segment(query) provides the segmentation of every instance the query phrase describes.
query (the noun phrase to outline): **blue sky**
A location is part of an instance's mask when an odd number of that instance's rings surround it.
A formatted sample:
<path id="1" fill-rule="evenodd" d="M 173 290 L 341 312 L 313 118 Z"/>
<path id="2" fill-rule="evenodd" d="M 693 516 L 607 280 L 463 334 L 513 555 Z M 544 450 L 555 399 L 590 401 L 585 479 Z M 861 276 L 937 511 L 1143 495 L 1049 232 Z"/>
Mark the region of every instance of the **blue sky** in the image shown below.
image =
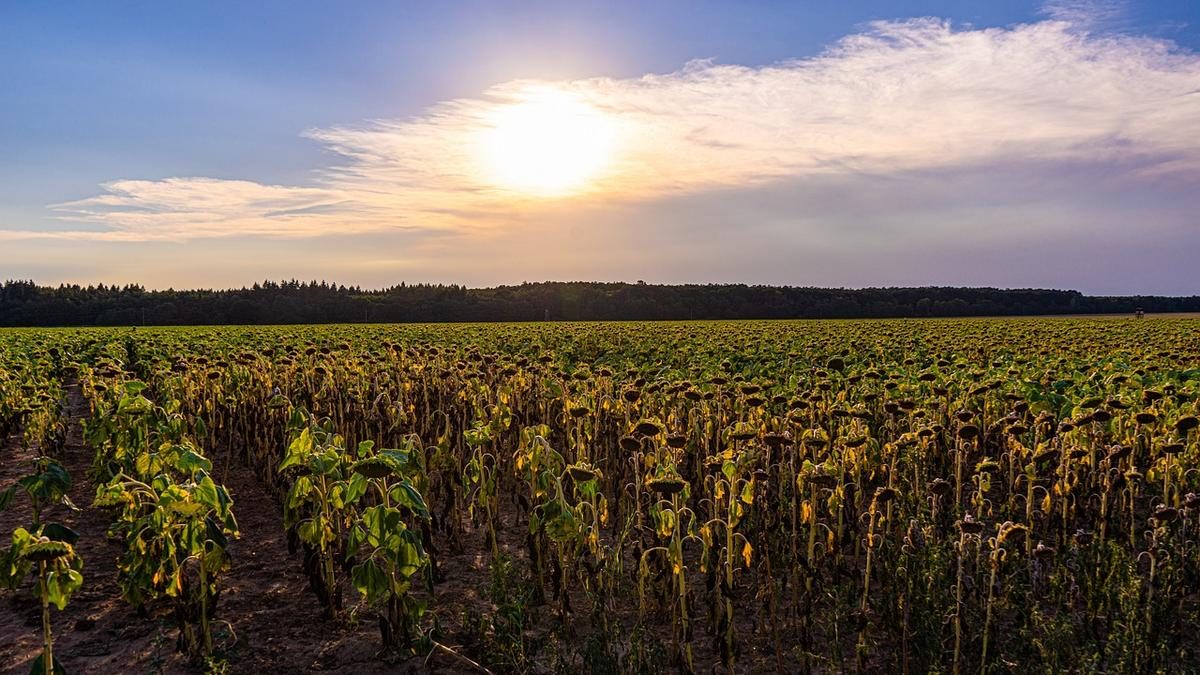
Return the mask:
<path id="1" fill-rule="evenodd" d="M 7 2 L 0 11 L 0 275 L 54 282 L 138 282 L 154 286 L 238 286 L 269 277 L 320 277 L 375 287 L 403 281 L 455 281 L 478 285 L 549 279 L 758 282 L 815 285 L 945 284 L 1070 287 L 1093 292 L 1200 293 L 1197 180 L 1195 94 L 1199 90 L 1200 2 L 685 2 L 625 3 Z M 525 102 L 528 82 L 564 91 L 631 130 L 630 140 L 584 193 L 546 199 L 505 193 L 505 186 L 448 181 L 469 169 L 447 161 L 497 109 Z M 1041 70 L 1038 55 L 1052 55 L 1063 64 Z M 882 103 L 871 93 L 894 88 L 894 98 Z M 1015 107 L 1025 129 L 1005 124 Z M 665 138 L 661 131 L 687 127 L 679 139 Z M 938 78 L 913 84 L 934 69 Z"/>

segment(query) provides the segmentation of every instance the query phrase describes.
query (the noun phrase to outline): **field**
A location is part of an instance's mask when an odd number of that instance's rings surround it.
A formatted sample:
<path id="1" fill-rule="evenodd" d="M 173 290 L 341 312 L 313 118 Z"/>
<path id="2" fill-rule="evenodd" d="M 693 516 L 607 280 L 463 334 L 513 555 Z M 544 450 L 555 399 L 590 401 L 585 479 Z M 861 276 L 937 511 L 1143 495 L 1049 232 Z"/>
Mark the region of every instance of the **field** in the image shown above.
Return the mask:
<path id="1" fill-rule="evenodd" d="M 13 536 L 0 564 L 0 670 L 22 674 L 54 662 L 70 672 L 730 672 L 1200 672 L 1200 430 L 1200 319 L 1166 317 L 683 323 L 578 323 L 0 331 L 0 526 Z"/>

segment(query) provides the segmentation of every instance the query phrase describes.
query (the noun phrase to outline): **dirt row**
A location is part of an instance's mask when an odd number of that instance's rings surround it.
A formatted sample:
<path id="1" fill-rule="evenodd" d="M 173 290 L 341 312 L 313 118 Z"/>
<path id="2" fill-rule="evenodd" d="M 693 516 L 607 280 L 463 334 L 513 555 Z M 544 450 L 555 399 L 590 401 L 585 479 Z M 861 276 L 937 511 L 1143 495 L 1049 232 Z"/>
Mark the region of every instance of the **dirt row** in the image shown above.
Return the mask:
<path id="1" fill-rule="evenodd" d="M 226 486 L 233 497 L 241 535 L 231 546 L 232 567 L 222 578 L 215 639 L 222 658 L 234 673 L 349 672 L 359 673 L 400 672 L 426 667 L 452 669 L 446 657 L 389 664 L 375 658 L 380 647 L 374 617 L 365 611 L 361 620 L 338 622 L 322 620 L 321 610 L 300 568 L 299 557 L 289 553 L 278 503 L 259 485 L 252 472 L 236 466 L 227 472 Z M 160 603 L 141 616 L 121 598 L 116 565 L 123 545 L 106 537 L 110 514 L 90 506 L 96 489 L 87 476 L 93 453 L 83 440 L 82 426 L 89 409 L 76 384 L 68 387 L 69 439 L 60 458 L 74 480 L 69 496 L 79 511 L 56 506 L 44 513 L 46 520 L 60 522 L 80 533 L 76 549 L 84 561 L 84 584 L 64 611 L 52 610 L 56 657 L 70 673 L 112 673 L 130 670 L 153 673 L 188 673 L 202 669 L 185 663 L 176 650 L 177 635 L 167 603 Z M 40 611 L 31 581 L 15 591 L 0 593 L 0 672 L 25 674 L 41 650 Z M 12 484 L 30 469 L 37 449 L 24 447 L 18 434 L 0 443 L 0 489 Z M 7 535 L 17 526 L 27 526 L 33 516 L 26 497 L 20 493 L 8 510 L 0 513 L 0 536 L 7 547 Z"/>
<path id="2" fill-rule="evenodd" d="M 290 554 L 279 505 L 251 470 L 234 462 L 233 466 L 214 466 L 232 497 L 241 535 L 231 544 L 232 567 L 222 577 L 214 636 L 220 662 L 232 673 L 343 672 L 347 673 L 468 672 L 472 669 L 463 660 L 436 650 L 431 658 L 381 659 L 376 615 L 371 609 L 355 605 L 355 591 L 345 589 L 349 611 L 342 621 L 327 620 L 301 569 L 300 553 Z M 94 453 L 83 440 L 83 424 L 90 410 L 77 385 L 68 386 L 68 441 L 60 459 L 75 481 L 69 495 L 79 511 L 56 507 L 46 512 L 46 520 L 62 522 L 80 534 L 76 549 L 84 561 L 84 585 L 63 612 L 52 611 L 56 657 L 70 673 L 112 673 L 134 669 L 141 673 L 203 673 L 203 665 L 187 664 L 176 648 L 177 634 L 168 602 L 159 602 L 141 615 L 122 599 L 116 571 L 123 544 L 106 537 L 111 515 L 91 506 L 96 489 L 87 475 Z M 473 649 L 455 643 L 463 634 L 465 616 L 488 617 L 496 611 L 480 582 L 490 577 L 483 533 L 470 531 L 451 545 L 439 535 L 438 565 L 444 580 L 437 584 L 432 601 L 442 641 L 459 654 L 470 655 Z M 0 673 L 26 673 L 40 651 L 40 610 L 30 581 L 15 592 L 0 592 Z M 528 526 L 507 499 L 496 519 L 500 549 L 521 568 L 529 566 L 523 538 Z M 13 483 L 31 467 L 37 450 L 22 447 L 19 436 L 12 436 L 0 448 L 0 489 Z M 542 642 L 554 621 L 553 602 L 532 609 L 522 639 Z M 565 639 L 576 643 L 592 632 L 587 609 L 589 602 L 578 589 L 572 589 L 571 604 L 578 610 Z M 7 546 L 7 533 L 32 519 L 27 499 L 20 494 L 11 507 L 0 515 L 0 535 Z M 742 660 L 755 672 L 773 670 L 774 658 L 749 650 Z M 631 630 L 636 598 L 611 617 L 622 634 Z M 718 659 L 697 626 L 696 654 L 698 663 L 712 663 Z M 652 624 L 650 641 L 665 647 L 671 631 L 669 623 Z M 228 456 L 223 449 L 208 452 L 215 465 Z M 748 617 L 738 617 L 748 634 L 754 630 Z"/>

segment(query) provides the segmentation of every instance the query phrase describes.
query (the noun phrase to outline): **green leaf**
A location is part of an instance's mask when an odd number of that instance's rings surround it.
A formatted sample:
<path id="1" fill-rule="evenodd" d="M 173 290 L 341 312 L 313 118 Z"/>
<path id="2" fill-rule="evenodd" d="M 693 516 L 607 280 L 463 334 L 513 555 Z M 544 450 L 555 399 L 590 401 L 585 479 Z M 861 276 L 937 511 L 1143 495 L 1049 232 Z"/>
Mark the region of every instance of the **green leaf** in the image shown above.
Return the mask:
<path id="1" fill-rule="evenodd" d="M 298 437 L 290 443 L 287 451 L 287 455 L 277 470 L 282 471 L 290 467 L 300 465 L 312 452 L 314 445 L 313 437 L 309 428 L 305 428 Z"/>
<path id="2" fill-rule="evenodd" d="M 304 503 L 307 499 L 308 495 L 312 493 L 314 489 L 314 485 L 310 476 L 301 476 L 296 479 L 288 493 L 286 504 L 289 509 L 293 509 Z"/>
<path id="3" fill-rule="evenodd" d="M 332 533 L 324 516 L 319 514 L 299 526 L 298 532 L 303 540 L 314 546 L 320 546 L 326 541 L 327 535 L 331 535 Z"/>
<path id="4" fill-rule="evenodd" d="M 223 550 L 228 548 L 228 538 L 221 524 L 216 521 L 210 516 L 205 516 L 206 534 L 206 538 L 217 546 Z"/>
<path id="5" fill-rule="evenodd" d="M 153 402 L 143 396 L 138 395 L 123 397 L 118 404 L 117 411 L 118 415 L 131 416 L 137 416 L 149 414 L 154 408 Z"/>
<path id="6" fill-rule="evenodd" d="M 723 463 L 721 470 L 727 479 L 732 480 L 736 472 L 736 465 L 731 461 L 727 461 Z"/>
<path id="7" fill-rule="evenodd" d="M 29 494 L 44 502 L 61 503 L 71 486 L 72 482 L 69 473 L 55 460 L 39 459 L 46 464 L 41 471 L 27 475 L 18 480 L 18 485 Z"/>
<path id="8" fill-rule="evenodd" d="M 430 515 L 426 504 L 420 492 L 407 481 L 402 481 L 394 485 L 390 493 L 392 498 L 402 505 L 408 508 L 415 514 L 424 519 L 429 519 Z"/>
<path id="9" fill-rule="evenodd" d="M 185 517 L 191 517 L 197 515 L 205 510 L 205 506 L 198 502 L 187 500 L 177 500 L 165 505 L 171 510 Z"/>
<path id="10" fill-rule="evenodd" d="M 411 577 L 425 565 L 425 558 L 418 543 L 412 540 L 411 537 L 405 537 L 405 539 L 396 552 L 397 571 L 405 577 Z"/>
<path id="11" fill-rule="evenodd" d="M 369 485 L 367 477 L 357 472 L 352 474 L 347 483 L 344 499 L 348 503 L 356 503 L 366 492 Z"/>
<path id="12" fill-rule="evenodd" d="M 329 489 L 327 498 L 329 503 L 334 509 L 339 511 L 344 509 L 346 505 L 345 494 L 346 496 L 346 484 L 338 482 L 331 485 Z"/>
<path id="13" fill-rule="evenodd" d="M 62 567 L 49 572 L 46 577 L 47 599 L 60 611 L 65 608 L 70 597 L 82 585 L 83 577 L 79 571 L 68 567 Z"/>
<path id="14" fill-rule="evenodd" d="M 192 499 L 201 504 L 213 509 L 217 509 L 221 506 L 221 502 L 217 487 L 213 480 L 209 476 L 205 475 L 192 491 Z"/>
<path id="15" fill-rule="evenodd" d="M 753 481 L 747 481 L 744 485 L 740 497 L 745 504 L 752 504 L 754 496 L 754 486 Z"/>
<path id="16" fill-rule="evenodd" d="M 154 470 L 154 456 L 147 452 L 142 452 L 136 458 L 134 464 L 134 470 L 136 475 L 145 476 L 152 475 L 158 472 Z"/>
<path id="17" fill-rule="evenodd" d="M 121 504 L 125 491 L 119 480 L 114 480 L 114 482 L 106 485 L 101 485 L 97 487 L 97 491 L 93 503 L 94 506 L 103 507 L 116 506 Z"/>
<path id="18" fill-rule="evenodd" d="M 365 539 L 365 533 L 362 527 L 358 526 L 350 527 L 347 537 L 347 543 L 346 558 L 349 559 L 355 556 L 358 548 L 362 545 Z"/>
<path id="19" fill-rule="evenodd" d="M 578 528 L 574 512 L 558 499 L 544 504 L 543 513 L 543 521 L 547 535 L 553 540 L 560 543 L 569 541 L 577 535 Z"/>
<path id="20" fill-rule="evenodd" d="M 79 538 L 79 534 L 67 526 L 57 523 L 48 523 L 43 528 L 41 534 L 53 541 L 59 541 L 74 545 Z"/>
<path id="21" fill-rule="evenodd" d="M 31 541 L 29 533 L 23 528 L 17 528 L 12 535 L 12 544 L 0 556 L 0 587 L 11 589 L 16 588 L 25 578 L 31 568 L 31 564 L 23 555 L 25 550 Z"/>
<path id="22" fill-rule="evenodd" d="M 390 596 L 390 587 L 389 580 L 385 572 L 379 566 L 373 558 L 368 560 L 352 568 L 351 578 L 356 590 L 370 601 L 377 602 Z"/>
<path id="23" fill-rule="evenodd" d="M 190 448 L 184 447 L 180 453 L 176 466 L 182 472 L 188 474 L 194 474 L 202 471 L 207 472 L 211 471 L 212 465 L 210 460 Z"/>
<path id="24" fill-rule="evenodd" d="M 391 535 L 399 532 L 404 529 L 400 511 L 394 507 L 374 506 L 363 510 L 362 521 L 368 535 L 368 541 L 377 546 L 382 545 Z"/>
<path id="25" fill-rule="evenodd" d="M 413 457 L 411 453 L 405 450 L 397 449 L 384 449 L 378 455 L 387 459 L 403 470 L 409 470 Z"/>
<path id="26" fill-rule="evenodd" d="M 32 664 L 30 675 L 49 675 L 46 671 L 44 663 L 44 653 L 38 655 Z M 54 662 L 52 671 L 53 675 L 66 675 L 67 670 L 61 665 L 61 660 L 57 659 Z"/>

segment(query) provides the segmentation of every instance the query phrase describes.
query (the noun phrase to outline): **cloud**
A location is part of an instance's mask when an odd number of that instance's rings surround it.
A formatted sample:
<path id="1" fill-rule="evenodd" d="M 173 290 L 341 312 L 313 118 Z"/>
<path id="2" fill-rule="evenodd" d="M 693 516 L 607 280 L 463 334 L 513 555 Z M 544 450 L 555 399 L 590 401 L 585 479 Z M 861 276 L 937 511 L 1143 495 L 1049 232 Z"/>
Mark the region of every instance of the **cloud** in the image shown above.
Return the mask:
<path id="1" fill-rule="evenodd" d="M 78 229 L 52 231 L 0 231 L 0 239 L 39 238 L 125 241 L 180 240 L 236 236 L 291 238 L 411 231 L 486 234 L 528 222 L 567 221 L 588 212 L 705 194 L 828 177 L 876 177 L 1033 161 L 1046 164 L 1126 166 L 1128 181 L 1195 180 L 1200 169 L 1200 57 L 1162 40 L 1078 30 L 1111 5 L 1062 1 L 1046 5 L 1048 20 L 1006 28 L 960 29 L 936 18 L 880 22 L 835 44 L 819 56 L 755 68 L 696 61 L 675 72 L 627 79 L 597 78 L 564 82 L 516 81 L 497 85 L 477 97 L 439 103 L 418 117 L 312 130 L 304 134 L 339 157 L 304 187 L 202 177 L 113 181 L 100 195 L 52 207 Z M 586 190 L 554 200 L 525 195 L 494 186 L 480 168 L 480 142 L 501 110 L 549 92 L 563 93 L 601 112 L 615 128 L 613 159 Z"/>
<path id="2" fill-rule="evenodd" d="M 1067 23 L 1077 28 L 1094 29 L 1112 26 L 1120 22 L 1127 12 L 1127 3 L 1123 0 L 1048 0 L 1042 4 L 1040 13 L 1053 20 Z"/>
<path id="3" fill-rule="evenodd" d="M 180 240 L 235 234 L 256 236 L 321 234 L 327 217 L 335 217 L 344 206 L 355 211 L 355 206 L 343 203 L 336 189 L 269 185 L 243 180 L 222 180 L 207 178 L 172 178 L 164 180 L 120 180 L 103 185 L 106 194 L 56 206 L 72 220 L 101 223 L 108 227 L 105 231 L 79 232 L 79 236 L 118 240 Z M 58 232 L 55 236 L 71 236 L 70 232 Z"/>

